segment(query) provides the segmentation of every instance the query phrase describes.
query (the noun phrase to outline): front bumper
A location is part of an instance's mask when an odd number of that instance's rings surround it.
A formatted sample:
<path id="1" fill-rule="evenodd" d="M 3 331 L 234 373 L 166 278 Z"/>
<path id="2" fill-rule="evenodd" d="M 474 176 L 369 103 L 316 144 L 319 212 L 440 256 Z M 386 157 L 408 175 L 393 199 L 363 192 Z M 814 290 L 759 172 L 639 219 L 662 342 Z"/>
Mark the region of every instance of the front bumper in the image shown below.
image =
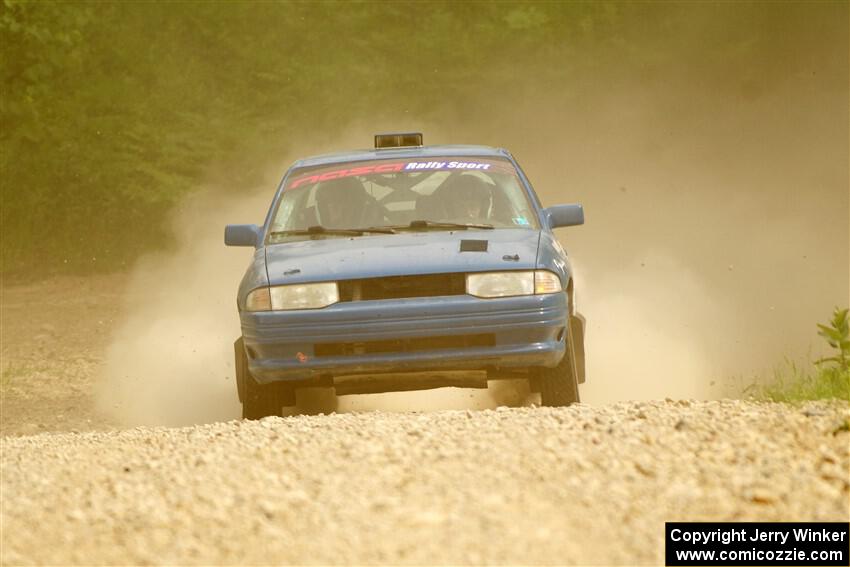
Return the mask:
<path id="1" fill-rule="evenodd" d="M 323 309 L 275 312 L 241 312 L 240 317 L 250 373 L 261 383 L 280 381 L 305 381 L 318 378 L 356 374 L 442 370 L 483 370 L 494 371 L 536 367 L 553 367 L 559 363 L 564 353 L 568 311 L 566 293 L 494 299 L 480 299 L 468 295 L 339 303 Z"/>

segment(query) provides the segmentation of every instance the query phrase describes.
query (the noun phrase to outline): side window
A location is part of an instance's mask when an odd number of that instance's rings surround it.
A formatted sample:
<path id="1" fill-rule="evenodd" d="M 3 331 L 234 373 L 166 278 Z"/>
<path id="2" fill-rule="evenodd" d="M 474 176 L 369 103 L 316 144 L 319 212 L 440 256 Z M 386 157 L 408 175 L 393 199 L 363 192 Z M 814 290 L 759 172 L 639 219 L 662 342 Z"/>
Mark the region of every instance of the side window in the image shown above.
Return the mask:
<path id="1" fill-rule="evenodd" d="M 305 188 L 300 190 L 292 190 L 285 194 L 281 200 L 275 217 L 271 227 L 271 232 L 297 228 L 305 228 L 299 226 L 298 215 L 293 214 L 294 211 L 301 211 L 306 207 L 315 205 L 314 188 Z M 307 205 L 303 204 L 306 200 Z"/>
<path id="2" fill-rule="evenodd" d="M 287 222 L 291 216 L 295 201 L 294 199 L 287 199 L 284 197 L 281 201 L 275 218 L 270 231 L 276 231 L 285 230 Z"/>
<path id="3" fill-rule="evenodd" d="M 536 216 L 534 212 L 530 207 L 523 188 L 519 186 L 517 179 L 512 176 L 500 176 L 499 182 L 499 192 L 505 201 L 507 210 L 500 211 L 500 219 L 507 225 L 511 225 L 521 227 L 536 226 Z"/>
<path id="4" fill-rule="evenodd" d="M 530 189 L 529 193 L 531 198 L 538 207 L 543 208 L 543 206 L 538 196 L 534 190 L 532 184 L 530 180 L 522 168 L 518 163 L 515 163 L 517 171 L 521 176 L 525 178 L 526 182 Z"/>

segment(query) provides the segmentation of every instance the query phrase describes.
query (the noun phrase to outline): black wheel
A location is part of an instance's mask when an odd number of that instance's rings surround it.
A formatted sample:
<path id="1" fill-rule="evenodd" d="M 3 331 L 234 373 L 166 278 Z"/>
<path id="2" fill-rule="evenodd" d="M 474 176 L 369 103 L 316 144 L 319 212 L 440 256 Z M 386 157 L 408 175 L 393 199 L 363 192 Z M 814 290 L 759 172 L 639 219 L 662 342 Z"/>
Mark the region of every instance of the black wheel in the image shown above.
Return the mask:
<path id="1" fill-rule="evenodd" d="M 242 417 L 246 419 L 250 419 L 254 420 L 269 416 L 280 416 L 282 412 L 282 403 L 279 399 L 275 390 L 274 385 L 258 385 L 250 375 L 246 377 L 246 384 L 245 397 L 242 403 Z"/>
<path id="2" fill-rule="evenodd" d="M 254 420 L 269 416 L 281 416 L 283 405 L 295 405 L 295 394 L 294 389 L 283 383 L 259 384 L 250 373 L 248 369 L 248 363 L 243 341 L 241 337 L 234 343 L 235 357 L 236 379 L 239 398 L 242 403 L 242 418 Z"/>
<path id="3" fill-rule="evenodd" d="M 560 363 L 555 368 L 542 368 L 539 381 L 542 405 L 547 406 L 567 406 L 579 401 L 577 373 L 572 336 L 569 332 L 566 341 L 565 353 Z"/>

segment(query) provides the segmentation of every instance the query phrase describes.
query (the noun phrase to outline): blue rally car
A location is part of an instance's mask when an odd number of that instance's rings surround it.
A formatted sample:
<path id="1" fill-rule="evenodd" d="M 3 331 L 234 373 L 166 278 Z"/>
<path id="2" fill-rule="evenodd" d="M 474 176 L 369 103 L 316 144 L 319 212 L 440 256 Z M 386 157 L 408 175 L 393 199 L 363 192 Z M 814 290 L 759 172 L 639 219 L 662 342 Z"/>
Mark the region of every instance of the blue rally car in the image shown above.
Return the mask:
<path id="1" fill-rule="evenodd" d="M 584 319 L 575 310 L 573 270 L 552 229 L 584 223 L 582 205 L 572 204 L 543 208 L 521 168 L 506 149 L 463 145 L 423 146 L 421 133 L 376 135 L 374 149 L 313 157 L 297 161 L 283 177 L 263 225 L 227 225 L 225 232 L 226 245 L 255 247 L 254 257 L 242 280 L 237 297 L 242 333 L 234 345 L 237 388 L 245 419 L 281 414 L 283 406 L 295 405 L 295 389 L 318 386 L 333 387 L 338 395 L 436 388 L 446 386 L 487 388 L 487 380 L 525 378 L 548 406 L 563 406 L 579 401 L 578 384 L 584 382 Z"/>

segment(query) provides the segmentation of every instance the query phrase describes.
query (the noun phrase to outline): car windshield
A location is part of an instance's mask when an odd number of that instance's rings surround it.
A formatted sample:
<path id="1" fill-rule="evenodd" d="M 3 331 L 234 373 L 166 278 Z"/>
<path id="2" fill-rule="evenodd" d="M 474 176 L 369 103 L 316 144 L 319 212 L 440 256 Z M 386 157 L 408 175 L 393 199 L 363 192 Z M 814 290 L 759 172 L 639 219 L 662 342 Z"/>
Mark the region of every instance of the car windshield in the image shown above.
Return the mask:
<path id="1" fill-rule="evenodd" d="M 528 197 L 521 185 L 515 168 L 508 159 L 469 157 L 433 157 L 428 159 L 395 159 L 349 162 L 314 168 L 304 168 L 293 171 L 287 178 L 282 197 L 274 214 L 269 239 L 271 243 L 320 238 L 367 236 L 407 231 L 482 229 L 499 228 L 538 229 L 538 222 Z"/>

